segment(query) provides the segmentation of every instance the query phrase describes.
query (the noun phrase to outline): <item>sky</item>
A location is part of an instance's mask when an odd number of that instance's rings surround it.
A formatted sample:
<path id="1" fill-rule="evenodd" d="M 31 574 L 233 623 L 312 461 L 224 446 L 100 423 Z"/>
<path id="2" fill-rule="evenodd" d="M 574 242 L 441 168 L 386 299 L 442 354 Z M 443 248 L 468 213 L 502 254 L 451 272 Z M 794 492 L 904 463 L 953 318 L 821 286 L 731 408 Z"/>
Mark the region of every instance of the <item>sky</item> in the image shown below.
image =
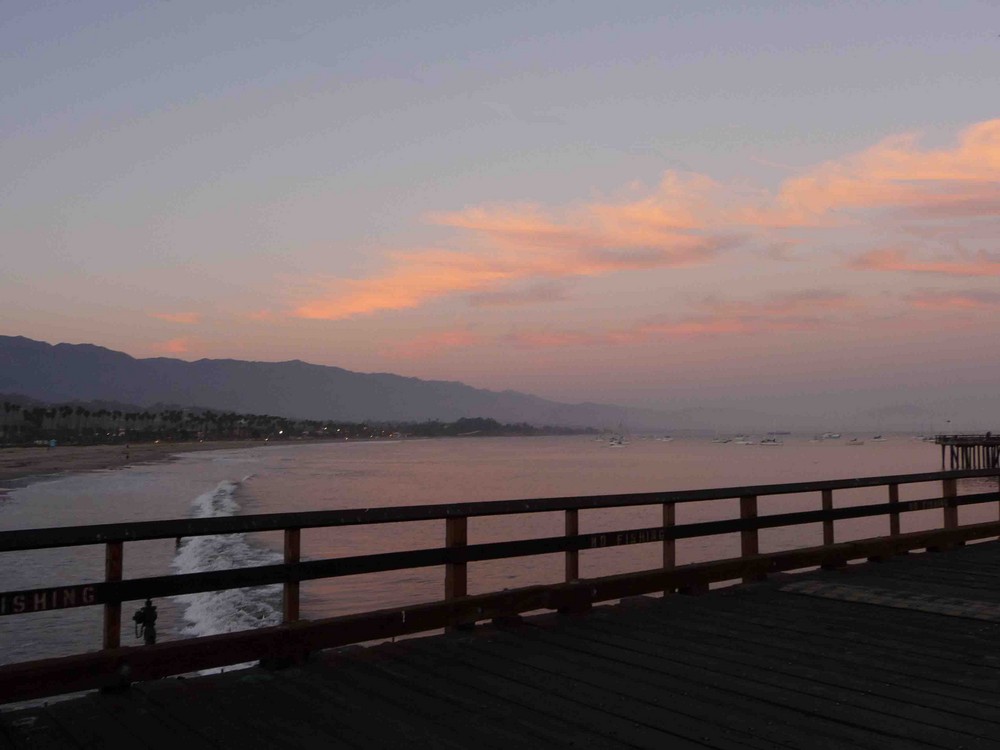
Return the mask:
<path id="1" fill-rule="evenodd" d="M 141 357 L 291 360 L 522 391 L 562 401 L 592 401 L 669 410 L 718 406 L 821 418 L 904 404 L 918 404 L 959 425 L 1000 417 L 1000 74 L 1000 6 L 995 2 L 412 2 L 0 2 L 0 333 L 54 342 L 93 343 Z"/>

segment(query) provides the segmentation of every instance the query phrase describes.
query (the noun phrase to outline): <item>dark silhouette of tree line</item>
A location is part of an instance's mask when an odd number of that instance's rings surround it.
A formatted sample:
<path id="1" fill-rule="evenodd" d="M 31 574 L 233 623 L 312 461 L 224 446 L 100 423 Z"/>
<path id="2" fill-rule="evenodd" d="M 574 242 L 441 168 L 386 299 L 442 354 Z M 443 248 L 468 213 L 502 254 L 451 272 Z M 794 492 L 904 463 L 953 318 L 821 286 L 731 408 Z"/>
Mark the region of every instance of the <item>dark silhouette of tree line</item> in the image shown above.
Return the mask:
<path id="1" fill-rule="evenodd" d="M 0 413 L 0 443 L 11 445 L 27 445 L 54 440 L 61 444 L 98 444 L 153 441 L 178 442 L 205 440 L 278 440 L 321 439 L 336 440 L 421 437 L 571 434 L 591 431 L 552 427 L 535 427 L 526 423 L 504 424 L 489 418 L 463 418 L 453 422 L 430 421 L 418 423 L 367 423 L 293 419 L 269 415 L 221 412 L 205 409 L 182 409 L 130 410 L 126 408 L 91 408 L 76 404 L 42 405 L 4 400 Z"/>

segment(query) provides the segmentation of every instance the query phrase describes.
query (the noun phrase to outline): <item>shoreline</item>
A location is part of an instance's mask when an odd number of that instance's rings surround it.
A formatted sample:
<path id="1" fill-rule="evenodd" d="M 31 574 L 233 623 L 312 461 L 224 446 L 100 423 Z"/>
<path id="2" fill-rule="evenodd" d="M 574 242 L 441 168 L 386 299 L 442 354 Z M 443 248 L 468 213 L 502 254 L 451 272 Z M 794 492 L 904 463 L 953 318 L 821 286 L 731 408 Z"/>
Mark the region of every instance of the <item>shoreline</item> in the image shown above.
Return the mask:
<path id="1" fill-rule="evenodd" d="M 38 481 L 42 481 L 68 474 L 125 468 L 129 466 L 173 460 L 176 454 L 217 450 L 229 450 L 281 445 L 300 445 L 342 441 L 337 440 L 281 441 L 246 440 L 216 440 L 205 441 L 143 443 L 125 444 L 64 445 L 53 447 L 37 446 L 0 447 L 0 500 L 10 490 L 18 489 Z M 418 437 L 410 440 L 439 439 L 432 437 Z M 499 435 L 495 437 L 511 437 L 506 435 Z"/>
<path id="2" fill-rule="evenodd" d="M 269 444 L 262 441 L 194 441 L 190 442 L 144 443 L 129 444 L 127 451 L 125 445 L 58 446 L 53 448 L 38 446 L 0 448 L 0 497 L 7 490 L 23 487 L 34 482 L 66 474 L 123 468 L 128 466 L 172 460 L 176 454 L 200 451 L 261 447 Z"/>

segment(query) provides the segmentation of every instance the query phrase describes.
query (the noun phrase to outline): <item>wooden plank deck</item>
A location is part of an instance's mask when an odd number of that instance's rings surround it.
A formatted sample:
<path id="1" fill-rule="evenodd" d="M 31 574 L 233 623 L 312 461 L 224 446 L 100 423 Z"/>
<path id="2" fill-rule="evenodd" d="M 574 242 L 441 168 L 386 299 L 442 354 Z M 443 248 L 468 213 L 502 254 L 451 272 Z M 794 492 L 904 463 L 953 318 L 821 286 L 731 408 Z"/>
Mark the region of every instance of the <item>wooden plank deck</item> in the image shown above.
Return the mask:
<path id="1" fill-rule="evenodd" d="M 586 615 L 550 615 L 525 619 L 521 625 L 415 639 L 316 655 L 307 665 L 276 671 L 253 669 L 206 677 L 162 680 L 112 695 L 93 694 L 40 707 L 0 713 L 0 748 L 148 747 L 192 750 L 212 747 L 439 748 L 583 747 L 590 748 L 1000 748 L 1000 542 L 992 541 L 942 552 L 903 556 L 884 562 L 774 579 L 697 596 L 640 599 L 594 610 Z"/>

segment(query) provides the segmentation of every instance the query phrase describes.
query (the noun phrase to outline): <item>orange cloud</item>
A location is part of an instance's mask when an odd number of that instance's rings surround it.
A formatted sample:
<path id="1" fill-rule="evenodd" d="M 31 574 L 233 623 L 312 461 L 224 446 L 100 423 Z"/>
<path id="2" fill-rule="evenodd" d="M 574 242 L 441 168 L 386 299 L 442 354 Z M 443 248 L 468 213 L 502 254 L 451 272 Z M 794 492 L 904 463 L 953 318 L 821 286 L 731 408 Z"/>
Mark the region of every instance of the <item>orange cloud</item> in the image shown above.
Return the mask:
<path id="1" fill-rule="evenodd" d="M 859 154 L 842 160 L 828 162 L 802 175 L 785 181 L 775 199 L 768 204 L 738 212 L 738 221 L 764 226 L 806 226 L 832 223 L 829 214 L 840 209 L 904 208 L 931 211 L 941 217 L 976 215 L 996 215 L 1000 209 L 1000 190 L 997 185 L 1000 174 L 1000 118 L 973 125 L 962 132 L 955 148 L 923 151 L 915 134 L 894 136 Z"/>
<path id="2" fill-rule="evenodd" d="M 776 194 L 737 184 L 724 185 L 697 174 L 667 172 L 660 184 L 648 192 L 631 185 L 624 197 L 554 208 L 530 204 L 470 207 L 463 210 L 428 214 L 425 221 L 453 231 L 449 248 L 413 249 L 390 254 L 385 272 L 366 279 L 339 279 L 323 285 L 321 292 L 293 305 L 293 316 L 334 321 L 379 312 L 411 309 L 461 293 L 478 305 L 541 301 L 545 297 L 526 291 L 559 280 L 610 275 L 621 272 L 679 269 L 715 262 L 736 243 L 756 240 L 762 256 L 788 260 L 789 249 L 803 244 L 806 238 L 775 240 L 772 229 L 786 227 L 842 229 L 851 242 L 867 241 L 856 232 L 873 227 L 883 242 L 887 233 L 908 231 L 899 218 L 919 219 L 926 228 L 925 239 L 945 225 L 952 236 L 971 220 L 1000 216 L 1000 118 L 976 124 L 961 132 L 952 147 L 925 149 L 914 134 L 895 135 L 858 154 L 821 164 L 783 182 Z M 855 268 L 993 276 L 997 260 L 984 254 L 946 261 L 917 261 L 898 251 L 879 250 L 854 261 Z"/>
<path id="3" fill-rule="evenodd" d="M 441 297 L 459 293 L 489 293 L 516 281 L 599 276 L 621 271 L 691 266 L 707 262 L 732 242 L 729 238 L 703 236 L 656 221 L 641 226 L 633 222 L 626 227 L 578 228 L 541 217 L 533 208 L 521 215 L 508 209 L 477 209 L 436 218 L 437 222 L 469 232 L 471 251 L 431 250 L 394 254 L 394 267 L 384 276 L 361 280 L 345 280 L 333 285 L 325 297 L 299 306 L 294 310 L 295 316 L 318 319 L 341 319 L 377 311 L 409 309 Z"/>
<path id="4" fill-rule="evenodd" d="M 427 222 L 461 232 L 462 251 L 436 249 L 399 252 L 390 256 L 390 269 L 383 275 L 361 280 L 340 280 L 330 285 L 324 297 L 295 306 L 293 314 L 304 318 L 341 319 L 379 311 L 409 309 L 448 295 L 471 292 L 480 304 L 489 304 L 491 293 L 511 304 L 517 292 L 508 287 L 524 280 L 533 283 L 576 277 L 591 277 L 631 270 L 687 267 L 709 262 L 734 242 L 731 233 L 703 229 L 718 186 L 706 177 L 668 173 L 653 194 L 630 200 L 588 204 L 550 212 L 535 205 L 479 207 L 427 215 Z"/>
<path id="5" fill-rule="evenodd" d="M 304 304 L 294 310 L 294 315 L 302 318 L 336 320 L 377 311 L 413 308 L 433 299 L 458 292 L 474 292 L 486 289 L 497 283 L 525 277 L 528 271 L 508 264 L 453 252 L 428 251 L 395 256 L 399 265 L 386 276 L 364 280 L 347 280 L 333 287 L 326 298 Z"/>
<path id="6" fill-rule="evenodd" d="M 188 312 L 180 312 L 176 313 L 150 313 L 150 317 L 174 323 L 191 325 L 199 323 L 201 319 L 200 313 Z"/>
<path id="7" fill-rule="evenodd" d="M 859 269 L 882 271 L 904 271 L 918 273 L 930 273 L 954 276 L 977 277 L 989 277 L 1000 276 L 1000 256 L 982 251 L 971 253 L 958 253 L 957 257 L 948 259 L 926 260 L 913 259 L 910 252 L 904 249 L 889 248 L 866 253 L 851 261 L 848 266 Z"/>

